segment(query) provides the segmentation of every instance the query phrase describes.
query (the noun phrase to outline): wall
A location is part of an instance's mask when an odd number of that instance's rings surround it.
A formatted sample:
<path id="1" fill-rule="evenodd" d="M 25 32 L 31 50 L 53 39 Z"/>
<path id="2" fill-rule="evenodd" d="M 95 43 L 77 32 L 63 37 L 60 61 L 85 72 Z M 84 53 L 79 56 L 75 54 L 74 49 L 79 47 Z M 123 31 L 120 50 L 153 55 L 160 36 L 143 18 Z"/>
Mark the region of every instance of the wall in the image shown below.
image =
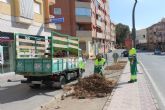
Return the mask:
<path id="1" fill-rule="evenodd" d="M 52 13 L 54 12 L 54 8 L 61 8 L 61 15 L 53 15 L 57 18 L 62 17 L 64 17 L 64 23 L 61 24 L 62 29 L 60 30 L 56 30 L 62 33 L 67 34 L 74 36 L 76 36 L 76 24 L 75 9 L 75 0 L 56 0 L 56 4 L 54 6 L 51 10 L 51 14 Z"/>
<path id="2" fill-rule="evenodd" d="M 147 43 L 147 33 L 146 29 L 140 29 L 142 30 L 137 30 L 136 33 L 136 42 L 137 40 L 139 44 L 143 43 Z"/>
<path id="3" fill-rule="evenodd" d="M 18 18 L 20 14 L 19 7 L 18 9 L 20 1 L 21 0 L 9 0 L 10 2 L 8 3 L 0 2 L 0 31 L 9 32 L 13 32 L 17 33 L 17 32 L 26 34 L 39 35 L 46 36 L 50 36 L 51 34 L 51 29 L 46 28 L 44 22 L 44 12 L 45 12 L 43 7 L 44 5 L 43 0 L 34 0 L 40 3 L 41 5 L 41 14 L 34 13 L 34 20 L 29 24 L 18 22 L 16 22 L 16 18 Z M 5 10 L 7 11 L 4 11 Z"/>

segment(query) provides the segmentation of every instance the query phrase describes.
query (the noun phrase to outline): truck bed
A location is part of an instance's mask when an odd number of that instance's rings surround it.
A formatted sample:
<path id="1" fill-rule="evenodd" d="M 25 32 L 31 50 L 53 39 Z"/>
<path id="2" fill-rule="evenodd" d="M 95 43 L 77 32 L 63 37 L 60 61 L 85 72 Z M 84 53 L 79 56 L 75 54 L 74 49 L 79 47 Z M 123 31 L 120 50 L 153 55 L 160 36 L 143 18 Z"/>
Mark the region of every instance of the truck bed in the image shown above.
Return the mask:
<path id="1" fill-rule="evenodd" d="M 27 76 L 43 76 L 48 75 L 57 74 L 63 71 L 67 71 L 75 69 L 79 68 L 78 67 L 78 58 L 54 58 L 50 59 L 16 59 L 16 74 L 19 74 Z"/>

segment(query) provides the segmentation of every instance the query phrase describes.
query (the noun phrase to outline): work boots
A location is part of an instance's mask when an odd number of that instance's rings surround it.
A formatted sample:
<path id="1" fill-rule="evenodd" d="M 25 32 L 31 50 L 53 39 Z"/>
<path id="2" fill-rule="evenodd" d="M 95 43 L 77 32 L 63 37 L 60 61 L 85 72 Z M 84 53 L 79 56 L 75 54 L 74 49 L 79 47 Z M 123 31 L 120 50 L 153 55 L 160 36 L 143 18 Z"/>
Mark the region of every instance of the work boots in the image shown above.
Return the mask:
<path id="1" fill-rule="evenodd" d="M 128 83 L 132 83 L 137 82 L 137 79 L 133 80 L 128 81 Z"/>

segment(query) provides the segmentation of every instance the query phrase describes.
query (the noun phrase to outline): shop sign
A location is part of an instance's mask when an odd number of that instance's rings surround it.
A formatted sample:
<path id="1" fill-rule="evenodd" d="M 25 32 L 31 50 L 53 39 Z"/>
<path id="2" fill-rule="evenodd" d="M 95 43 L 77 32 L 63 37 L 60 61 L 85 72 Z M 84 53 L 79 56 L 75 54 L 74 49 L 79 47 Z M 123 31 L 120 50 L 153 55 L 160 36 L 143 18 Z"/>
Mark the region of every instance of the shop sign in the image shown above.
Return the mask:
<path id="1" fill-rule="evenodd" d="M 12 33 L 0 32 L 0 41 L 6 42 L 5 41 L 7 42 L 8 41 L 13 41 L 14 39 L 14 34 Z"/>
<path id="2" fill-rule="evenodd" d="M 4 64 L 3 51 L 3 46 L 0 46 L 0 64 Z"/>

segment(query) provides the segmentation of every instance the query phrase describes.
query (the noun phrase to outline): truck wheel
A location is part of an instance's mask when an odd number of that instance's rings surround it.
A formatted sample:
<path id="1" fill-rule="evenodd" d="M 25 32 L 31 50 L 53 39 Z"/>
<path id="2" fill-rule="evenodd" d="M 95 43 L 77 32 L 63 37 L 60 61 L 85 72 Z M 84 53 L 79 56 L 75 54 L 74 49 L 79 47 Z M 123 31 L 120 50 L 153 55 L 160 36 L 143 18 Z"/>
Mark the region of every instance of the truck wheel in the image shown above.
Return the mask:
<path id="1" fill-rule="evenodd" d="M 82 78 L 82 76 L 84 72 L 84 70 L 80 69 L 79 69 L 77 73 L 77 78 Z"/>
<path id="2" fill-rule="evenodd" d="M 67 82 L 69 82 L 71 79 L 71 77 L 69 73 L 68 74 L 67 72 L 66 77 Z"/>
<path id="3" fill-rule="evenodd" d="M 31 89 L 38 89 L 42 86 L 39 84 L 33 84 L 29 86 Z"/>
<path id="4" fill-rule="evenodd" d="M 66 83 L 66 78 L 64 76 L 60 76 L 60 88 L 63 88 Z"/>

